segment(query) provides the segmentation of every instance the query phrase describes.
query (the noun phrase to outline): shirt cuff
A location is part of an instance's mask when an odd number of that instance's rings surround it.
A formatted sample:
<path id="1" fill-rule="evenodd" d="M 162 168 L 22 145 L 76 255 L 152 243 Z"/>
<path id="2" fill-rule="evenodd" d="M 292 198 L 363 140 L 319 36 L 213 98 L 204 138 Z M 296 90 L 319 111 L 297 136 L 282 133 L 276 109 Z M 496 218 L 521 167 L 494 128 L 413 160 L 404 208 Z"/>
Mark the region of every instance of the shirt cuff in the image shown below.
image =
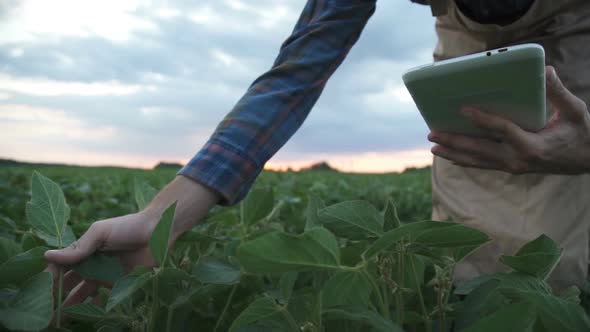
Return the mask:
<path id="1" fill-rule="evenodd" d="M 243 199 L 247 194 L 255 179 L 262 169 L 262 167 L 246 154 L 231 146 L 220 141 L 210 140 L 205 145 L 192 160 L 181 169 L 178 173 L 204 185 L 222 195 L 221 205 L 232 205 Z"/>

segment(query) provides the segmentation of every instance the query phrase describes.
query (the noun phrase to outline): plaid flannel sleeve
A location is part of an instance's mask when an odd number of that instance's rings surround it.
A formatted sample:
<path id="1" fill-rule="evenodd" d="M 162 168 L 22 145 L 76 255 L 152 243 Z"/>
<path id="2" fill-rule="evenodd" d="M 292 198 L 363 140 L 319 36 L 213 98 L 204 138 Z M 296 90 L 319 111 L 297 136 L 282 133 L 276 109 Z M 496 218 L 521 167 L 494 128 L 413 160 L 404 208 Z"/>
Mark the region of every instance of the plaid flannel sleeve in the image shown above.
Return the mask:
<path id="1" fill-rule="evenodd" d="M 365 25 L 375 10 L 375 0 L 308 0 L 291 36 L 283 43 L 272 68 L 255 80 L 231 111 L 220 123 L 208 141 L 191 161 L 180 170 L 179 174 L 190 178 L 219 193 L 223 197 L 222 204 L 229 205 L 236 203 L 245 197 L 264 165 L 287 141 L 301 125 L 318 99 L 327 81 L 346 56 L 351 48 L 358 39 Z"/>

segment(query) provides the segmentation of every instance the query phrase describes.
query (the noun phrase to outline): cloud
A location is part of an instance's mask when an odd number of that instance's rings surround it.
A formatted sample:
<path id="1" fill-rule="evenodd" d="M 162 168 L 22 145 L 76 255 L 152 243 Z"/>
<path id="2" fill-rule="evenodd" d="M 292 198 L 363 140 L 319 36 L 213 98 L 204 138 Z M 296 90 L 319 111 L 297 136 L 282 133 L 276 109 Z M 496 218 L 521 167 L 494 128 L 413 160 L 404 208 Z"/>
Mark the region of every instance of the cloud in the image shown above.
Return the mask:
<path id="1" fill-rule="evenodd" d="M 146 86 L 122 84 L 118 81 L 98 82 L 87 83 L 81 82 L 62 82 L 53 80 L 41 79 L 16 78 L 8 75 L 4 75 L 0 74 L 0 90 L 10 91 L 22 94 L 32 95 L 49 96 L 75 95 L 84 96 L 115 95 L 116 96 L 134 94 L 144 89 L 149 90 L 153 90 L 153 86 Z"/>
<path id="2" fill-rule="evenodd" d="M 90 0 L 29 0 L 21 2 L 10 11 L 7 19 L 0 21 L 0 30 L 4 31 L 0 36 L 0 43 L 28 42 L 58 39 L 66 37 L 87 37 L 95 35 L 112 41 L 121 42 L 129 40 L 136 31 L 148 31 L 153 32 L 157 31 L 156 25 L 152 22 L 135 14 L 140 5 L 140 1 L 118 0 L 104 0 L 99 2 Z"/>
<path id="3" fill-rule="evenodd" d="M 43 129 L 37 132 L 28 130 L 27 144 L 5 139 L 0 154 L 33 159 L 36 150 L 40 157 L 49 158 L 51 150 L 59 160 L 72 153 L 93 161 L 99 161 L 101 155 L 123 163 L 155 163 L 160 159 L 187 161 L 203 145 L 218 123 L 232 108 L 253 80 L 270 68 L 281 44 L 290 33 L 305 2 L 298 0 L 202 0 L 101 1 L 59 0 L 49 2 L 40 0 L 11 0 L 12 6 L 0 6 L 0 109 L 13 112 L 27 109 L 38 118 L 1 120 L 23 129 L 27 121 Z M 427 7 L 411 4 L 407 1 L 378 1 L 378 8 L 356 46 L 329 82 L 322 96 L 302 127 L 275 157 L 275 161 L 311 160 L 323 155 L 341 158 L 351 155 L 368 157 L 367 152 L 389 156 L 402 151 L 427 151 L 426 127 L 404 90 L 401 75 L 408 68 L 431 61 L 431 51 L 435 43 L 434 22 Z M 54 117 L 62 122 L 39 124 L 39 113 Z M 0 139 L 16 134 L 13 130 L 0 132 Z M 398 158 L 410 158 L 397 153 Z M 53 124 L 56 131 L 48 131 Z"/>

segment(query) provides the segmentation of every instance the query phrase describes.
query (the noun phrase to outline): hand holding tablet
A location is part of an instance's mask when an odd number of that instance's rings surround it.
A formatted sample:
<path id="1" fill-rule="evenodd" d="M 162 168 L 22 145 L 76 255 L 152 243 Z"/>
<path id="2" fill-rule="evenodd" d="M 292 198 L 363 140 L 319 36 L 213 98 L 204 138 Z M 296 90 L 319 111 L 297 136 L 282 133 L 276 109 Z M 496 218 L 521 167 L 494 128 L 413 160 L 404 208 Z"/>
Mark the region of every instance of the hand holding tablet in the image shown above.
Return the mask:
<path id="1" fill-rule="evenodd" d="M 476 108 L 489 113 L 499 115 L 510 120 L 525 130 L 534 131 L 542 129 L 546 123 L 545 90 L 545 69 L 543 48 L 536 44 L 523 44 L 479 53 L 442 61 L 412 69 L 403 75 L 403 80 L 424 119 L 431 130 L 479 136 L 490 136 L 488 132 L 476 126 L 462 115 L 461 110 L 467 108 Z"/>
<path id="2" fill-rule="evenodd" d="M 428 137 L 431 141 L 437 143 L 432 149 L 433 154 L 453 162 L 461 166 L 499 170 L 517 174 L 524 173 L 579 174 L 590 172 L 590 116 L 586 103 L 571 93 L 563 84 L 552 67 L 547 67 L 546 75 L 547 79 L 546 86 L 547 99 L 554 109 L 554 113 L 545 127 L 536 132 L 526 131 L 508 119 L 476 109 L 467 108 L 463 110 L 465 118 L 482 130 L 495 133 L 499 140 L 433 130 Z"/>

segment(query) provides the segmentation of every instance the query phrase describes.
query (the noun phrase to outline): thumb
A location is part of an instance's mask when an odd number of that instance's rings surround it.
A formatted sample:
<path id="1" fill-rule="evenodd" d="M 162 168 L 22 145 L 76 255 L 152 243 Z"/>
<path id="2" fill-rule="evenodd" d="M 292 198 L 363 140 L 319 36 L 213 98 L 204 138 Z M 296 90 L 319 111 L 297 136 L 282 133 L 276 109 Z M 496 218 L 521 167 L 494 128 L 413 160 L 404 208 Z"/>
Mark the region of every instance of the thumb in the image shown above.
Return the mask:
<path id="1" fill-rule="evenodd" d="M 581 119 L 586 111 L 586 106 L 584 102 L 569 91 L 563 84 L 556 72 L 554 67 L 550 66 L 546 66 L 546 88 L 547 97 L 551 102 L 559 111 L 563 115 L 571 119 Z"/>
<path id="2" fill-rule="evenodd" d="M 45 257 L 49 262 L 61 265 L 72 265 L 81 261 L 96 251 L 102 244 L 105 238 L 104 233 L 105 235 L 104 227 L 98 223 L 94 223 L 89 228 L 79 239 L 66 248 L 57 250 L 49 250 L 45 252 Z"/>

